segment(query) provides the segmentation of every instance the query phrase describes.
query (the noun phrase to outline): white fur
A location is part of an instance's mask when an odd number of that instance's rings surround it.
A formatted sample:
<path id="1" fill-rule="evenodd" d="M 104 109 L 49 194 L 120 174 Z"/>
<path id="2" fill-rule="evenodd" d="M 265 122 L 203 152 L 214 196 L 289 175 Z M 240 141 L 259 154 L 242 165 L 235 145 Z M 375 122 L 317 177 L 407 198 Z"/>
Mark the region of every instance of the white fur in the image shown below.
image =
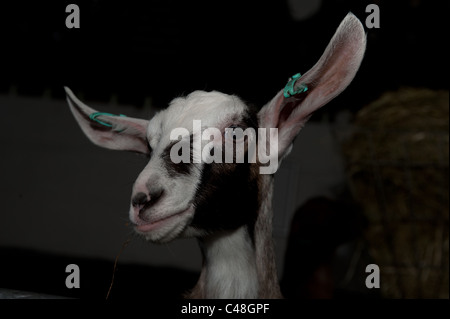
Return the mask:
<path id="1" fill-rule="evenodd" d="M 242 227 L 237 230 L 229 234 L 214 238 L 205 243 L 205 255 L 206 261 L 205 270 L 205 291 L 208 298 L 258 298 L 258 279 L 256 270 L 255 253 L 245 227 Z"/>
<path id="2" fill-rule="evenodd" d="M 242 114 L 246 108 L 245 104 L 236 96 L 229 95 L 215 91 L 210 92 L 200 91 L 195 91 L 184 98 L 177 98 L 172 101 L 167 109 L 156 114 L 151 120 L 149 126 L 147 135 L 151 146 L 154 148 L 161 144 L 166 147 L 170 142 L 170 133 L 173 128 L 183 127 L 192 132 L 194 120 L 201 120 L 202 124 L 202 128 L 215 127 L 222 130 L 231 122 L 234 116 Z"/>

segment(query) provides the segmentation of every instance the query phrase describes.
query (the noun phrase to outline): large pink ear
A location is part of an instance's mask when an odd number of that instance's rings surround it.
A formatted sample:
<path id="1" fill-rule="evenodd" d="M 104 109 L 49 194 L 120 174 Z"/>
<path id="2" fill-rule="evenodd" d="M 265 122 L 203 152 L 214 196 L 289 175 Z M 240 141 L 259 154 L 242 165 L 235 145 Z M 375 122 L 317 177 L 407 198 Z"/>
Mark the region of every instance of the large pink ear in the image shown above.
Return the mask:
<path id="1" fill-rule="evenodd" d="M 131 151 L 148 154 L 149 150 L 146 137 L 146 132 L 149 121 L 141 119 L 133 118 L 123 116 L 105 115 L 109 113 L 100 113 L 81 102 L 73 93 L 69 88 L 65 87 L 68 103 L 73 114 L 84 133 L 94 144 L 110 149 Z"/>
<path id="2" fill-rule="evenodd" d="M 266 105 L 262 108 L 258 115 L 260 127 L 271 128 L 278 128 L 278 151 L 281 158 L 288 149 L 295 137 L 314 111 L 324 105 L 344 90 L 350 83 L 358 70 L 364 54 L 366 45 L 366 37 L 363 26 L 355 15 L 349 13 L 343 20 L 318 62 L 306 73 L 295 82 L 294 91 L 306 85 L 307 90 L 296 95 L 285 97 L 283 89 Z"/>

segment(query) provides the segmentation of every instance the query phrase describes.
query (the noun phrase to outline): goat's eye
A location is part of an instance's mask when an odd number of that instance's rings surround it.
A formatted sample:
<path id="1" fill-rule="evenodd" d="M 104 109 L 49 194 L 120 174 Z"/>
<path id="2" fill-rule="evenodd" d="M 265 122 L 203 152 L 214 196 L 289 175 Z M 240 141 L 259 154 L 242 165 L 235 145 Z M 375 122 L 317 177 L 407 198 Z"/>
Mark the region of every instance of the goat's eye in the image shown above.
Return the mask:
<path id="1" fill-rule="evenodd" d="M 237 125 L 231 125 L 231 126 L 225 129 L 225 140 L 228 141 L 240 142 L 243 141 L 244 137 L 243 129 Z"/>

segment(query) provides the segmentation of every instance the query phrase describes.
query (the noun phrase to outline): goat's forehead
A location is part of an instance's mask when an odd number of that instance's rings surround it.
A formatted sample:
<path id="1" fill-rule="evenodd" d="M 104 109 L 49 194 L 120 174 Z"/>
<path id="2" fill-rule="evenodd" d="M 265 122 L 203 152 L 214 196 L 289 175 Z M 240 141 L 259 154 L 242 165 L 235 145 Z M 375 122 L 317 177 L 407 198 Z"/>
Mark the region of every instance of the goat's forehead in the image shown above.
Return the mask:
<path id="1" fill-rule="evenodd" d="M 241 120 L 243 115 L 246 113 L 247 107 L 244 102 L 237 97 L 215 91 L 211 92 L 196 91 L 183 98 L 177 98 L 172 101 L 167 109 L 158 113 L 151 119 L 148 130 L 149 136 L 161 135 L 165 135 L 175 128 L 185 128 L 192 132 L 193 120 L 200 120 L 202 128 L 209 127 L 215 127 L 220 128 L 230 122 Z"/>

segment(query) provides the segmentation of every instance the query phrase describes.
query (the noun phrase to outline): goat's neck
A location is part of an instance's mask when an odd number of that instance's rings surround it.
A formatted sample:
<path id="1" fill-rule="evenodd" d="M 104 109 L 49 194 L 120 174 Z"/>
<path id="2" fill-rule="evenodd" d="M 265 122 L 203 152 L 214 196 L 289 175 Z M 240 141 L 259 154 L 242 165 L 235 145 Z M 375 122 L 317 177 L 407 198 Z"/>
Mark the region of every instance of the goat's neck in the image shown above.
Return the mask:
<path id="1" fill-rule="evenodd" d="M 261 180 L 259 196 L 261 203 L 255 224 L 243 226 L 236 230 L 213 235 L 203 238 L 199 241 L 203 256 L 203 265 L 199 281 L 188 297 L 195 298 L 277 298 L 281 297 L 278 281 L 272 236 L 272 208 L 273 176 L 263 175 Z M 254 239 L 250 237 L 248 227 L 254 227 L 253 233 Z"/>
<path id="2" fill-rule="evenodd" d="M 272 175 L 261 175 L 261 182 L 259 190 L 259 196 L 261 204 L 258 213 L 254 231 L 255 245 L 256 267 L 259 283 L 258 298 L 282 298 L 279 285 L 275 257 L 274 247 L 272 233 L 272 220 L 273 216 L 272 203 L 274 179 Z"/>

